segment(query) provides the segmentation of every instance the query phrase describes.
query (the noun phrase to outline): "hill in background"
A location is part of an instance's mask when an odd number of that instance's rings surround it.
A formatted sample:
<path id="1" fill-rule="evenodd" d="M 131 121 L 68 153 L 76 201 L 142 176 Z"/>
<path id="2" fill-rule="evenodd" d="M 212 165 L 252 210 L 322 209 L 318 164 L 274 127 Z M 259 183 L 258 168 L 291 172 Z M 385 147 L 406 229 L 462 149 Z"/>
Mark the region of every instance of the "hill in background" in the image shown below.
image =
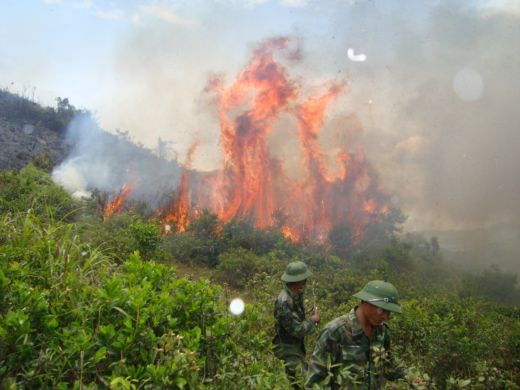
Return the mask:
<path id="1" fill-rule="evenodd" d="M 135 192 L 132 196 L 136 199 L 145 198 L 154 205 L 160 204 L 161 193 L 174 192 L 180 180 L 182 167 L 176 162 L 164 159 L 159 155 L 133 142 L 126 133 L 112 134 L 99 128 L 90 114 L 86 111 L 77 109 L 66 99 L 57 98 L 57 107 L 43 107 L 30 99 L 4 90 L 0 90 L 0 138 L 2 149 L 0 156 L 0 170 L 20 169 L 31 162 L 48 169 L 59 166 L 72 168 L 101 190 L 109 191 L 127 184 L 132 171 L 146 183 L 139 187 L 147 189 L 146 193 Z M 477 272 L 491 265 L 497 265 L 506 272 L 520 273 L 520 263 L 517 258 L 520 251 L 520 225 L 497 225 L 492 227 L 468 230 L 447 230 L 423 231 L 418 234 L 428 237 L 437 237 L 445 260 L 464 268 Z M 68 177 L 70 170 L 66 169 L 60 183 L 74 193 L 74 178 Z M 105 176 L 119 179 L 117 183 L 103 181 Z M 98 162 L 95 166 L 83 162 Z M 107 176 L 102 172 L 111 172 Z"/>
<path id="2" fill-rule="evenodd" d="M 0 156 L 0 170 L 20 169 L 26 165 L 38 156 L 47 156 L 53 166 L 58 164 L 66 158 L 69 148 L 63 141 L 67 125 L 74 114 L 74 108 L 68 104 L 68 100 L 58 100 L 59 105 L 56 109 L 49 107 L 45 108 L 28 99 L 4 90 L 0 90 L 0 138 L 2 149 Z"/>
<path id="3" fill-rule="evenodd" d="M 423 235 L 438 238 L 443 250 L 444 259 L 447 261 L 475 271 L 480 270 L 491 265 L 497 265 L 505 271 L 509 272 L 520 273 L 520 225 L 513 225 L 505 224 L 503 225 L 496 225 L 486 228 L 466 230 L 446 230 L 424 231 L 419 233 Z"/>
<path id="4" fill-rule="evenodd" d="M 165 159 L 153 151 L 133 142 L 126 133 L 121 131 L 117 134 L 108 133 L 97 125 L 95 118 L 87 111 L 75 108 L 67 99 L 57 98 L 57 107 L 44 107 L 28 98 L 0 89 L 0 139 L 2 146 L 2 152 L 0 156 L 0 170 L 19 170 L 31 162 L 49 171 L 53 168 L 60 174 L 53 177 L 70 192 L 92 190 L 92 188 L 84 188 L 87 184 L 103 191 L 110 192 L 127 184 L 132 176 L 137 176 L 143 182 L 141 186 L 150 190 L 145 194 L 135 192 L 132 196 L 136 198 L 146 196 L 148 201 L 158 202 L 159 194 L 173 190 L 179 181 L 181 170 L 180 165 L 175 161 Z M 157 147 L 161 146 L 160 139 Z"/>

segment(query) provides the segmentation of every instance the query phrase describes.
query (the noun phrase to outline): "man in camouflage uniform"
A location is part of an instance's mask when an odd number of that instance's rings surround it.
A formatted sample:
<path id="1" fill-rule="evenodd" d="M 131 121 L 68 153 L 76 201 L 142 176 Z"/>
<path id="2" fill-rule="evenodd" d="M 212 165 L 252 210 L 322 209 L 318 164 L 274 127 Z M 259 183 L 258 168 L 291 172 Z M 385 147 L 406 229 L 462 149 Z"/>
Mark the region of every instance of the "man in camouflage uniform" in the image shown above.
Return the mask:
<path id="1" fill-rule="evenodd" d="M 307 278 L 312 275 L 305 264 L 299 261 L 289 263 L 281 279 L 285 284 L 276 301 L 274 306 L 275 328 L 275 336 L 273 341 L 275 356 L 284 361 L 286 373 L 294 389 L 301 389 L 301 387 L 297 382 L 297 373 L 300 369 L 303 372 L 305 368 L 305 352 L 304 339 L 305 335 L 312 333 L 316 328 L 320 318 L 316 311 L 311 317 L 306 318 L 305 313 L 303 299 L 303 290 L 305 286 Z"/>
<path id="2" fill-rule="evenodd" d="M 354 297 L 359 298 L 362 302 L 348 313 L 335 319 L 326 325 L 320 335 L 313 353 L 310 359 L 305 389 L 320 389 L 324 388 L 339 389 L 373 390 L 382 388 L 384 379 L 395 380 L 404 377 L 407 369 L 395 363 L 389 351 L 390 343 L 387 326 L 385 322 L 389 317 L 391 312 L 401 313 L 401 307 L 398 302 L 399 297 L 396 288 L 390 283 L 376 280 L 368 283 Z"/>

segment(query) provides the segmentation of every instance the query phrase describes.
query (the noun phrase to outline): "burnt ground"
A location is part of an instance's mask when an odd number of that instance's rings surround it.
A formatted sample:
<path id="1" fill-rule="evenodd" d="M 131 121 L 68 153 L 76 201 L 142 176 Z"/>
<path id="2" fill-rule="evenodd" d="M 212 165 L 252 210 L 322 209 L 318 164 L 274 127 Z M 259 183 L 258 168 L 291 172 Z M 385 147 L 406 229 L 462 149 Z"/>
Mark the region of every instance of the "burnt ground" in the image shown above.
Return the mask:
<path id="1" fill-rule="evenodd" d="M 17 170 L 22 168 L 34 159 L 48 156 L 53 165 L 59 164 L 67 156 L 69 148 L 64 142 L 61 134 L 47 128 L 40 123 L 29 120 L 20 120 L 12 121 L 4 117 L 0 117 L 0 143 L 1 147 L 0 158 L 0 170 Z"/>
<path id="2" fill-rule="evenodd" d="M 64 143 L 65 128 L 74 113 L 74 107 L 68 104 L 68 100 L 63 100 L 59 109 L 44 107 L 22 96 L 0 89 L 0 170 L 20 169 L 36 158 L 47 157 L 54 166 L 64 160 L 70 148 Z"/>

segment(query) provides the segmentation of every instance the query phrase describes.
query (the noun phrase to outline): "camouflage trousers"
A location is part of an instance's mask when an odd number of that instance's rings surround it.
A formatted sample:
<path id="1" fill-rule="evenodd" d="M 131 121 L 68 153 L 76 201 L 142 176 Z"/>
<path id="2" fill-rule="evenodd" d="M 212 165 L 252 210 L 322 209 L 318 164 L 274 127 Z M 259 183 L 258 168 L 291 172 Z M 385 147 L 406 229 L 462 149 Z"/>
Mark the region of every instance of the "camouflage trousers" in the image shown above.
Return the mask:
<path id="1" fill-rule="evenodd" d="M 307 369 L 307 365 L 305 361 L 305 353 L 301 346 L 292 344 L 281 343 L 275 345 L 273 350 L 276 357 L 284 362 L 286 374 L 294 389 L 303 389 L 303 385 Z"/>

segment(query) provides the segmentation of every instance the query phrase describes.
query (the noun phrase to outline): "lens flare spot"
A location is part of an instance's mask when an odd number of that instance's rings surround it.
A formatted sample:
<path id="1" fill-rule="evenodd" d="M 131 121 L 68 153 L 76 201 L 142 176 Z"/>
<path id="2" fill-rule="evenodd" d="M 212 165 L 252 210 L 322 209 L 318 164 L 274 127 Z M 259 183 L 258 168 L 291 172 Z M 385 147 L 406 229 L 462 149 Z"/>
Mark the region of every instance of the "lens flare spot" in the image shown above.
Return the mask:
<path id="1" fill-rule="evenodd" d="M 356 54 L 354 50 L 355 49 L 349 48 L 347 51 L 348 58 L 352 61 L 355 62 L 362 62 L 366 61 L 367 57 L 366 55 L 362 53 Z"/>
<path id="2" fill-rule="evenodd" d="M 32 134 L 34 131 L 34 126 L 29 124 L 27 124 L 23 126 L 23 132 L 28 135 Z"/>
<path id="3" fill-rule="evenodd" d="M 229 309 L 232 315 L 238 315 L 242 314 L 245 308 L 245 305 L 243 300 L 239 298 L 236 298 L 232 300 L 229 306 Z"/>
<path id="4" fill-rule="evenodd" d="M 477 101 L 482 95 L 484 88 L 484 84 L 483 79 L 479 72 L 472 68 L 467 67 L 458 71 L 455 76 L 453 82 L 453 87 L 455 92 L 460 99 L 467 102 Z"/>

